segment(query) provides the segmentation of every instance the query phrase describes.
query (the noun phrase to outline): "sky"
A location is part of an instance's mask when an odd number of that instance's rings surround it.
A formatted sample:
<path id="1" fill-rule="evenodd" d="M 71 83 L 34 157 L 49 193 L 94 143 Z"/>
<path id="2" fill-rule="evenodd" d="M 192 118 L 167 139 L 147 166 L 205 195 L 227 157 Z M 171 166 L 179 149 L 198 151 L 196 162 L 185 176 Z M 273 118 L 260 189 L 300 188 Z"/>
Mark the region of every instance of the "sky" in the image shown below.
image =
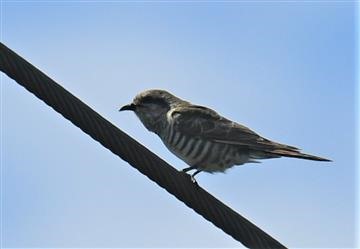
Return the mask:
<path id="1" fill-rule="evenodd" d="M 1 41 L 51 77 L 107 119 L 179 170 L 188 166 L 169 152 L 156 135 L 147 131 L 132 112 L 118 113 L 119 107 L 130 102 L 137 93 L 152 88 L 165 89 L 188 101 L 213 108 L 222 115 L 247 126 L 266 138 L 302 148 L 304 152 L 332 159 L 331 163 L 282 158 L 234 167 L 223 174 L 200 173 L 196 179 L 202 187 L 285 245 L 294 248 L 345 248 L 358 246 L 357 230 L 357 123 L 357 15 L 355 2 L 300 1 L 176 2 L 82 1 L 1 1 Z M 204 219 L 98 143 L 1 72 L 1 247 L 243 247 L 239 243 Z"/>

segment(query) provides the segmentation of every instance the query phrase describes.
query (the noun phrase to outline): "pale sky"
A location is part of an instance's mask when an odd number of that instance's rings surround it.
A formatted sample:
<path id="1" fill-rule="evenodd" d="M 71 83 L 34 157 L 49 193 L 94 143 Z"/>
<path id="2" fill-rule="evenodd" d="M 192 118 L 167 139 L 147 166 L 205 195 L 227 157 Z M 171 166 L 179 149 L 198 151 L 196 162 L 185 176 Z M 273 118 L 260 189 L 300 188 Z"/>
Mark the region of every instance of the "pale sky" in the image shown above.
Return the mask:
<path id="1" fill-rule="evenodd" d="M 228 118 L 245 125 L 267 138 L 301 148 L 304 152 L 330 158 L 334 162 L 326 163 L 293 159 L 276 159 L 235 167 L 224 174 L 200 174 L 196 177 L 200 185 L 222 201 L 266 231 L 288 247 L 337 248 L 355 247 L 357 178 L 356 161 L 356 55 L 357 15 L 354 2 L 299 1 L 295 2 L 136 2 L 116 2 L 2 1 L 2 41 L 109 120 L 176 168 L 181 169 L 187 165 L 170 153 L 156 136 L 148 132 L 131 112 L 118 113 L 118 108 L 130 102 L 137 93 L 146 89 L 161 88 L 194 103 L 209 106 Z M 2 153 L 1 167 L 2 247 L 241 247 L 241 245 L 114 155 L 6 76 L 1 74 Z"/>

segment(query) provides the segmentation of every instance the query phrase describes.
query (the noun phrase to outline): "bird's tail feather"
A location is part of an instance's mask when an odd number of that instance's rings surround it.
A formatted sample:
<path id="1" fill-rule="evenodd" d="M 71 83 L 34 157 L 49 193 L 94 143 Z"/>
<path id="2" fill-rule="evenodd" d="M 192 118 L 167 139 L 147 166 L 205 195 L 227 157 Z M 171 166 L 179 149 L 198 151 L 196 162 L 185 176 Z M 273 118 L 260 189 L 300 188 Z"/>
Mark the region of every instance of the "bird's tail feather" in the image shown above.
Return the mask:
<path id="1" fill-rule="evenodd" d="M 332 161 L 329 159 L 323 158 L 321 157 L 303 153 L 299 152 L 300 151 L 281 149 L 275 149 L 270 152 L 270 154 L 278 156 L 290 157 L 303 159 L 319 161 Z"/>

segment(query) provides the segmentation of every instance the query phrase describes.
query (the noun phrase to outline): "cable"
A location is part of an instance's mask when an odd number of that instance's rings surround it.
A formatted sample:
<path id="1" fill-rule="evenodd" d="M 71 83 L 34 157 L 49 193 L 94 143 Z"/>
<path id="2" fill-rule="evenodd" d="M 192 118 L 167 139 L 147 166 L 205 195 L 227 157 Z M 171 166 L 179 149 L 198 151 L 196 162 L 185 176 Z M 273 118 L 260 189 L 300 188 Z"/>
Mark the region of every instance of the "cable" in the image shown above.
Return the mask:
<path id="1" fill-rule="evenodd" d="M 97 141 L 124 160 L 143 174 L 173 195 L 182 202 L 229 235 L 247 247 L 252 248 L 287 248 L 246 219 L 211 195 L 199 186 L 192 183 L 189 176 L 178 171 L 101 116 L 84 103 L 43 73 L 7 47 L 2 43 L 0 43 L 0 70 L 6 74 L 46 103 L 59 113 Z"/>

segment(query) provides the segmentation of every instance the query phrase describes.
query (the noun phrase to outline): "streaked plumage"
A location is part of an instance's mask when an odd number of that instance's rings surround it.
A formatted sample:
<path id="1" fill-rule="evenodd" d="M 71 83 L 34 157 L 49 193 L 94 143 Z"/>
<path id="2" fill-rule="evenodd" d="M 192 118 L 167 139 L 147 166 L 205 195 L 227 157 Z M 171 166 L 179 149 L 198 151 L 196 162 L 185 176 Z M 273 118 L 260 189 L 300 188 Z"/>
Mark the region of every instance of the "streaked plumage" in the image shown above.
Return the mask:
<path id="1" fill-rule="evenodd" d="M 185 172 L 192 169 L 196 170 L 191 179 L 198 173 L 202 171 L 211 172 L 223 171 L 235 165 L 241 165 L 245 163 L 254 162 L 258 159 L 264 159 L 280 157 L 290 157 L 320 161 L 330 161 L 330 160 L 316 156 L 301 153 L 298 148 L 291 146 L 274 142 L 264 138 L 246 127 L 221 116 L 213 110 L 202 106 L 194 105 L 175 96 L 164 90 L 149 90 L 138 94 L 130 105 L 123 106 L 120 110 L 130 110 L 134 111 L 146 128 L 159 136 L 170 151 L 187 163 L 190 167 L 183 170 Z"/>

